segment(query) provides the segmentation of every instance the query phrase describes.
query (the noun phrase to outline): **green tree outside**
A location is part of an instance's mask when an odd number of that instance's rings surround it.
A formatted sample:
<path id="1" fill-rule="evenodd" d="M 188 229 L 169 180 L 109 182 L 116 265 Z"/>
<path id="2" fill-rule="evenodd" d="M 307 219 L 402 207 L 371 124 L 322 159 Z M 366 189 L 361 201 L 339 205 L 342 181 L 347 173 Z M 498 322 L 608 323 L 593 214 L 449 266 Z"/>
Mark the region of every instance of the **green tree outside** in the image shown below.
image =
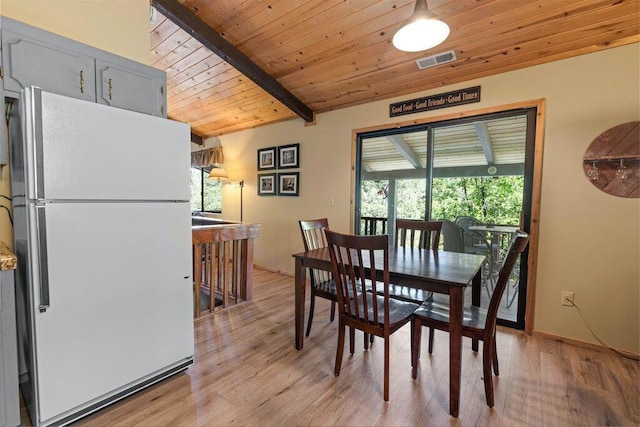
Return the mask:
<path id="1" fill-rule="evenodd" d="M 503 176 L 501 177 L 481 177 L 437 178 L 433 180 L 431 215 L 432 219 L 446 219 L 454 221 L 458 217 L 471 216 L 485 223 L 519 225 L 523 199 L 524 180 L 522 176 Z M 420 219 L 425 217 L 426 179 L 409 179 L 396 181 L 396 218 Z M 387 217 L 389 183 L 386 179 L 377 181 L 362 181 L 361 197 L 361 216 Z"/>

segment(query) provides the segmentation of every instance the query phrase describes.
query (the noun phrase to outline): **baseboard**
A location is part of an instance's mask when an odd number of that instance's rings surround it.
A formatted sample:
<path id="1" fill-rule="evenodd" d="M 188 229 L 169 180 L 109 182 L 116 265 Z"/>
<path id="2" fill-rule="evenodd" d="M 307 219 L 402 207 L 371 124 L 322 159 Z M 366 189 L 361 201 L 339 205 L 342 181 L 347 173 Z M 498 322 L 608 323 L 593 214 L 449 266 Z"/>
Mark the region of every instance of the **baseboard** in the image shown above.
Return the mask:
<path id="1" fill-rule="evenodd" d="M 292 273 L 284 272 L 270 268 L 254 264 L 254 268 L 270 272 L 279 274 L 290 277 L 294 277 L 296 276 Z"/>
<path id="2" fill-rule="evenodd" d="M 612 354 L 616 354 L 617 353 L 613 350 L 600 344 L 596 344 L 575 339 L 545 332 L 534 330 L 532 335 L 535 336 L 558 341 L 580 347 L 604 352 Z M 629 351 L 616 349 L 619 352 L 632 359 L 636 360 L 640 360 L 640 355 Z"/>

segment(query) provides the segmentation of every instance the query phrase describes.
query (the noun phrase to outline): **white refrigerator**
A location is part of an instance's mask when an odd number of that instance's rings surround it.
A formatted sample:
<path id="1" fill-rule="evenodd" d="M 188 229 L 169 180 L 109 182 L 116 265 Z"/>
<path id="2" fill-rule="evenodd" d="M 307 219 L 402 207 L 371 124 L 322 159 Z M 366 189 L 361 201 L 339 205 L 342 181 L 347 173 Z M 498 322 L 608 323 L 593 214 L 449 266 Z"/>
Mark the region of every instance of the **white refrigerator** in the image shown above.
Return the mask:
<path id="1" fill-rule="evenodd" d="M 37 425 L 65 424 L 187 368 L 193 363 L 194 350 L 189 169 L 190 165 L 190 129 L 187 124 L 48 93 L 38 88 L 27 88 L 11 115 L 10 132 L 15 248 L 18 256 L 17 285 L 21 387 L 33 423 Z"/>

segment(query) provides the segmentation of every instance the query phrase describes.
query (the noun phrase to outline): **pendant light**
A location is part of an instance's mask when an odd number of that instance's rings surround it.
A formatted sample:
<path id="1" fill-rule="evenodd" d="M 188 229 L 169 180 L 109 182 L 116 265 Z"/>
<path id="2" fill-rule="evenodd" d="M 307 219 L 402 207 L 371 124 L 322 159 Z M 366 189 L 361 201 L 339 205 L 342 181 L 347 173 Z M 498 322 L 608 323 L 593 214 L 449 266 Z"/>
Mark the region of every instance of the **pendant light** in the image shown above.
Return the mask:
<path id="1" fill-rule="evenodd" d="M 393 38 L 393 44 L 397 49 L 408 52 L 414 52 L 426 50 L 436 46 L 443 42 L 448 36 L 450 31 L 449 26 L 438 18 L 435 14 L 429 11 L 426 0 L 417 0 L 413 14 L 402 27 L 396 33 Z"/>

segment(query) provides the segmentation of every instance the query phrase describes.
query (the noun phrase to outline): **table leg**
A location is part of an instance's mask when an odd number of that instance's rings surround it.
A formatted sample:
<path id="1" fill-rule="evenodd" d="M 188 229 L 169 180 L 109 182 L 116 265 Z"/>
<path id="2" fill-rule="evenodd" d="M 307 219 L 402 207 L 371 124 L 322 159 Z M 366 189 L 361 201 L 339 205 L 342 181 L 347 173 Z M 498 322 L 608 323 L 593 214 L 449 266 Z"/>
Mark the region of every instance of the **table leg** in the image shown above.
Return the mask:
<path id="1" fill-rule="evenodd" d="M 481 268 L 476 274 L 473 279 L 472 284 L 472 305 L 477 306 L 481 306 L 481 285 L 482 279 Z M 472 351 L 477 352 L 479 347 L 478 340 L 473 339 L 472 342 Z"/>
<path id="2" fill-rule="evenodd" d="M 458 418 L 461 382 L 461 362 L 462 340 L 462 325 L 464 297 L 464 287 L 452 287 L 449 294 L 450 300 L 450 329 L 449 333 L 450 343 L 450 415 Z"/>
<path id="3" fill-rule="evenodd" d="M 296 258 L 295 261 L 295 326 L 295 348 L 300 351 L 303 347 L 304 333 L 304 312 L 305 296 L 306 268 L 302 266 L 302 258 Z"/>
<path id="4" fill-rule="evenodd" d="M 194 318 L 199 318 L 201 313 L 200 306 L 201 291 L 202 269 L 202 244 L 193 245 L 193 259 L 194 299 Z"/>

